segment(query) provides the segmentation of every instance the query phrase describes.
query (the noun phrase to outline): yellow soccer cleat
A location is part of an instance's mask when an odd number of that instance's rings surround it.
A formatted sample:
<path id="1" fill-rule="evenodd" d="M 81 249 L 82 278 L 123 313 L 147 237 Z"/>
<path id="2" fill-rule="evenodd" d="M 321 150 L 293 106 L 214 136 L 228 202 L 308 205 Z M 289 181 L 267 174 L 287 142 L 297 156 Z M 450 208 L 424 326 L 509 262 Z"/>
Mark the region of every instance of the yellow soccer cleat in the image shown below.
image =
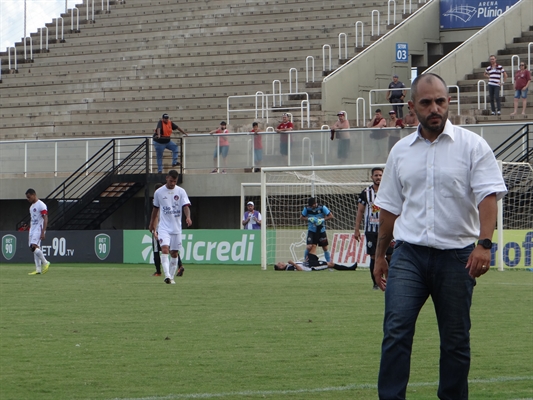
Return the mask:
<path id="1" fill-rule="evenodd" d="M 42 274 L 45 274 L 48 270 L 51 263 L 49 261 L 44 267 L 42 271 Z"/>
<path id="2" fill-rule="evenodd" d="M 42 274 L 40 272 L 34 271 L 27 274 L 29 275 L 33 275 Z"/>

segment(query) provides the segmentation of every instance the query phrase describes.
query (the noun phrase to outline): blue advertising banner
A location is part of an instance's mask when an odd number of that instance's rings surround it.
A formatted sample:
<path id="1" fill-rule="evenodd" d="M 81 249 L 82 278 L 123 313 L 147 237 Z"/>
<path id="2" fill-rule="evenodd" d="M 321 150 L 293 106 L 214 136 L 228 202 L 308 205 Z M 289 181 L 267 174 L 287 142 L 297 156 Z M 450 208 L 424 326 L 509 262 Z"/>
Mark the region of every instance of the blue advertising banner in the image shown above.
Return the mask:
<path id="1" fill-rule="evenodd" d="M 520 0 L 440 0 L 440 25 L 441 29 L 453 29 L 476 28 L 484 27 L 502 14 L 509 8 Z"/>

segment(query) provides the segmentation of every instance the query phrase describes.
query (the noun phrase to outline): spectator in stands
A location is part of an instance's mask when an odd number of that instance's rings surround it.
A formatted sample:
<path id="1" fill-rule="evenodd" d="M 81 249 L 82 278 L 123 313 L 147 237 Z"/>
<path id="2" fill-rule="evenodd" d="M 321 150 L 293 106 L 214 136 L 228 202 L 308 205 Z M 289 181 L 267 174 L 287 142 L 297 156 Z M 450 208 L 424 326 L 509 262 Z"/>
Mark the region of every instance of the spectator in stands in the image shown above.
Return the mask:
<path id="1" fill-rule="evenodd" d="M 260 229 L 261 227 L 262 217 L 259 211 L 254 209 L 254 203 L 250 200 L 247 204 L 247 211 L 244 213 L 242 223 L 245 229 Z"/>
<path id="2" fill-rule="evenodd" d="M 20 227 L 18 229 L 19 232 L 26 231 L 30 230 L 29 229 L 29 227 L 27 223 L 22 223 Z"/>
<path id="3" fill-rule="evenodd" d="M 331 269 L 343 271 L 355 271 L 357 268 L 357 262 L 350 266 L 340 265 L 330 261 L 320 261 L 314 253 L 310 252 L 307 257 L 305 261 L 301 262 L 295 262 L 290 259 L 287 263 L 279 262 L 274 265 L 274 270 L 279 271 L 307 271 L 305 272 L 314 271 L 319 271 L 327 269 Z"/>
<path id="4" fill-rule="evenodd" d="M 391 89 L 387 91 L 387 99 L 392 105 L 393 103 L 393 108 L 396 113 L 400 119 L 403 118 L 403 104 L 397 104 L 400 103 L 404 103 L 406 91 L 401 89 L 406 87 L 399 79 L 398 75 L 393 75 L 393 81 L 389 85 L 389 89 Z"/>
<path id="5" fill-rule="evenodd" d="M 404 128 L 404 124 L 402 119 L 398 118 L 397 117 L 396 113 L 394 110 L 390 110 L 392 111 L 389 111 L 389 120 L 387 124 L 388 127 L 397 128 Z"/>
<path id="6" fill-rule="evenodd" d="M 282 117 L 282 122 L 277 126 L 276 132 L 281 134 L 280 139 L 280 152 L 283 157 L 286 165 L 288 160 L 288 146 L 289 140 L 292 142 L 291 136 L 289 132 L 293 130 L 294 127 L 292 122 L 289 119 L 289 115 L 285 113 Z"/>
<path id="7" fill-rule="evenodd" d="M 218 173 L 217 160 L 219 154 L 221 155 L 223 167 L 222 172 L 224 174 L 226 174 L 226 169 L 227 165 L 226 160 L 229 150 L 229 143 L 228 138 L 225 134 L 229 133 L 228 129 L 226 129 L 226 122 L 222 121 L 219 128 L 215 130 L 210 131 L 209 134 L 213 135 L 214 134 L 220 135 L 218 138 L 218 144 L 214 152 L 214 169 L 210 173 Z"/>
<path id="8" fill-rule="evenodd" d="M 370 138 L 373 139 L 373 143 L 375 148 L 376 157 L 378 157 L 386 155 L 386 147 L 389 141 L 383 140 L 388 137 L 388 131 L 378 131 L 377 129 L 373 129 L 370 134 Z M 371 128 L 383 128 L 387 126 L 387 122 L 385 118 L 383 118 L 381 113 L 381 109 L 376 109 L 374 117 L 367 123 L 367 127 Z"/>
<path id="9" fill-rule="evenodd" d="M 408 105 L 408 113 L 403 119 L 404 125 L 408 127 L 418 126 L 419 122 L 417 117 L 413 110 L 413 108 Z"/>
<path id="10" fill-rule="evenodd" d="M 526 63 L 522 61 L 520 64 L 519 70 L 515 72 L 515 85 L 514 108 L 514 112 L 510 115 L 516 115 L 517 113 L 519 99 L 522 98 L 522 115 L 526 114 L 525 109 L 526 111 L 528 88 L 531 81 L 531 76 L 530 72 L 527 67 Z"/>
<path id="11" fill-rule="evenodd" d="M 396 113 L 394 110 L 390 110 L 392 111 L 389 111 L 389 116 L 388 127 L 403 129 L 404 125 L 402 119 L 397 118 Z M 396 143 L 400 140 L 401 136 L 399 132 L 397 131 L 393 131 L 389 133 L 388 147 L 390 152 L 395 143 Z"/>
<path id="12" fill-rule="evenodd" d="M 389 155 L 375 204 L 380 208 L 378 242 L 375 257 L 374 277 L 378 285 L 385 293 L 385 304 L 380 368 L 378 380 L 378 398 L 383 399 L 405 399 L 410 371 L 410 365 L 416 321 L 425 302 L 430 296 L 433 302 L 440 338 L 439 381 L 436 399 L 468 399 L 468 378 L 471 356 L 470 339 L 472 297 L 476 280 L 490 269 L 493 234 L 497 218 L 497 203 L 507 192 L 503 178 L 492 150 L 485 140 L 475 133 L 454 125 L 448 120 L 450 97 L 446 83 L 437 74 L 425 73 L 414 79 L 409 105 L 414 108 L 420 122 L 417 130 L 397 143 Z M 394 234 L 396 243 L 390 266 L 386 260 L 386 252 Z"/>
<path id="13" fill-rule="evenodd" d="M 254 135 L 254 170 L 255 172 L 259 172 L 262 159 L 263 152 L 262 149 L 263 149 L 262 138 L 260 134 L 259 133 L 259 125 L 256 121 L 252 125 L 252 129 L 251 131 Z"/>
<path id="14" fill-rule="evenodd" d="M 490 64 L 485 70 L 484 74 L 489 80 L 488 84 L 489 90 L 489 96 L 491 107 L 491 114 L 495 116 L 496 112 L 499 116 L 501 113 L 501 108 L 500 89 L 503 85 L 505 83 L 505 79 L 507 79 L 507 73 L 501 65 L 497 64 L 497 60 L 495 56 L 491 55 L 489 59 Z M 495 98 L 497 107 L 496 109 L 495 105 Z"/>
<path id="15" fill-rule="evenodd" d="M 338 144 L 338 149 L 337 153 L 338 159 L 344 162 L 348 157 L 350 146 L 350 134 L 348 129 L 350 129 L 350 125 L 346 115 L 346 111 L 339 111 L 337 115 L 338 119 L 334 124 L 331 129 L 331 140 L 335 139 L 335 134 L 339 141 Z"/>
<path id="16" fill-rule="evenodd" d="M 374 117 L 367 123 L 367 127 L 372 128 L 382 128 L 387 126 L 387 121 L 382 117 L 382 113 L 381 109 L 376 109 Z"/>
<path id="17" fill-rule="evenodd" d="M 189 135 L 184 131 L 181 128 L 171 121 L 169 115 L 165 112 L 157 125 L 155 133 L 153 136 L 153 142 L 157 158 L 158 173 L 163 173 L 163 154 L 165 149 L 171 150 L 173 154 L 172 162 L 172 166 L 176 166 L 180 165 L 178 161 L 179 146 L 170 139 L 173 131 L 177 130 L 187 137 Z"/>

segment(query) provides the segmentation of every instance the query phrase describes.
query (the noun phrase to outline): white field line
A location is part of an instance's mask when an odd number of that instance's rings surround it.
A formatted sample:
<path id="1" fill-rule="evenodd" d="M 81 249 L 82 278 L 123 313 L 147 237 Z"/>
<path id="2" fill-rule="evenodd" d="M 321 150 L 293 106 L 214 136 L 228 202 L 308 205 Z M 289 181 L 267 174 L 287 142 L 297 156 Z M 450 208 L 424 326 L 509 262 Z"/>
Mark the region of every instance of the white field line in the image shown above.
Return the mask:
<path id="1" fill-rule="evenodd" d="M 181 394 L 162 396 L 156 396 L 137 398 L 116 398 L 112 400 L 166 400 L 189 399 L 196 399 L 229 398 L 237 396 L 273 396 L 288 395 L 310 393 L 333 392 L 339 392 L 351 390 L 370 389 L 377 389 L 377 384 L 351 384 L 351 385 L 332 387 L 309 389 L 281 390 L 251 391 L 242 391 L 214 393 Z M 523 377 L 501 377 L 486 379 L 473 379 L 469 380 L 469 384 L 483 384 L 518 381 L 529 381 L 533 380 L 533 376 L 525 376 Z M 420 382 L 418 383 L 411 383 L 407 386 L 414 387 L 438 386 L 438 382 Z"/>

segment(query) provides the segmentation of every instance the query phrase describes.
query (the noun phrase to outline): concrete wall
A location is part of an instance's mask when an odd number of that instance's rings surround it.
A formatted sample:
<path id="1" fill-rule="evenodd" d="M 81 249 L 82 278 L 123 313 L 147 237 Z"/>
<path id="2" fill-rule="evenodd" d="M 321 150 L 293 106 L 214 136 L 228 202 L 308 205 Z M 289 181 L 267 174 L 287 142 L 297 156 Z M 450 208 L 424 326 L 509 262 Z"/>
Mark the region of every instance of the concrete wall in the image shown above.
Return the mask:
<path id="1" fill-rule="evenodd" d="M 413 17 L 403 22 L 395 29 L 384 36 L 339 69 L 324 79 L 322 84 L 323 96 L 323 110 L 327 113 L 345 109 L 351 117 L 356 115 L 355 110 L 355 102 L 358 97 L 364 97 L 368 116 L 368 94 L 371 89 L 379 88 L 383 89 L 387 88 L 393 74 L 397 74 L 400 80 L 409 87 L 412 56 L 408 63 L 395 63 L 396 57 L 395 51 L 397 42 L 405 42 L 409 44 L 409 55 L 421 55 L 426 58 L 427 43 L 439 43 L 440 39 L 439 24 L 439 4 L 438 0 L 433 0 L 416 12 Z M 385 100 L 384 93 L 381 100 Z"/>
<path id="2" fill-rule="evenodd" d="M 512 43 L 515 37 L 520 37 L 522 32 L 529 30 L 529 26 L 533 24 L 533 0 L 521 0 L 500 17 L 482 29 L 465 42 L 454 51 L 429 68 L 426 72 L 431 72 L 439 75 L 447 82 L 457 82 L 458 79 L 463 79 L 467 74 L 471 74 L 474 69 L 478 67 L 481 61 L 488 61 L 490 54 L 496 54 L 499 49 L 505 48 L 505 44 Z"/>

